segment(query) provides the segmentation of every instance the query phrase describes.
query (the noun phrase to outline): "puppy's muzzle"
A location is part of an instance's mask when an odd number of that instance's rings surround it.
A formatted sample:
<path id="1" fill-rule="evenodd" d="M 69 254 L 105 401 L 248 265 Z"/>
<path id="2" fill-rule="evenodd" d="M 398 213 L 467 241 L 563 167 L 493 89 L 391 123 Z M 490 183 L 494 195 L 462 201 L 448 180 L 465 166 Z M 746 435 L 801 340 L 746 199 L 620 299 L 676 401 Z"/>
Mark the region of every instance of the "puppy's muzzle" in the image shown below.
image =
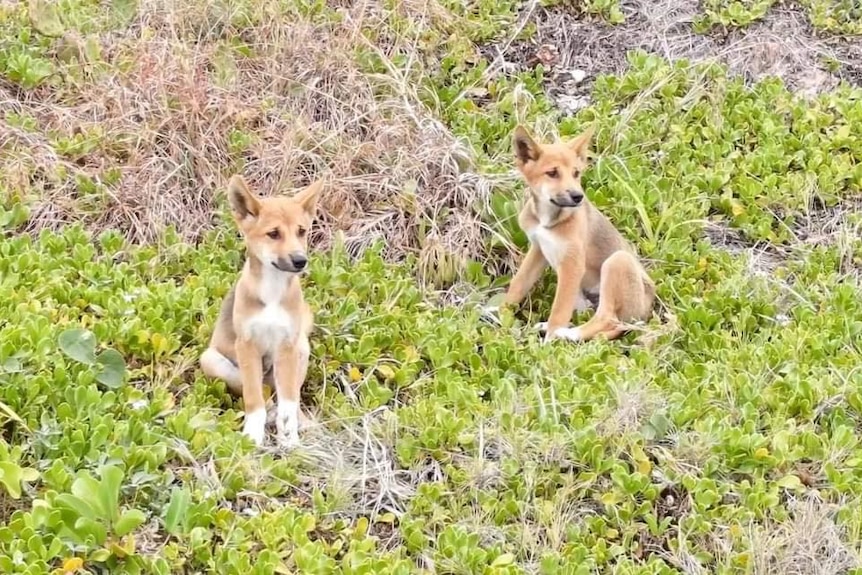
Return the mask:
<path id="1" fill-rule="evenodd" d="M 584 198 L 583 192 L 578 190 L 567 190 L 566 192 L 551 199 L 551 203 L 559 207 L 576 207 L 580 205 Z"/>
<path id="2" fill-rule="evenodd" d="M 280 257 L 276 260 L 272 262 L 272 265 L 281 271 L 294 273 L 299 272 L 306 268 L 308 260 L 304 254 L 298 253 L 294 253 L 285 258 L 284 257 Z"/>

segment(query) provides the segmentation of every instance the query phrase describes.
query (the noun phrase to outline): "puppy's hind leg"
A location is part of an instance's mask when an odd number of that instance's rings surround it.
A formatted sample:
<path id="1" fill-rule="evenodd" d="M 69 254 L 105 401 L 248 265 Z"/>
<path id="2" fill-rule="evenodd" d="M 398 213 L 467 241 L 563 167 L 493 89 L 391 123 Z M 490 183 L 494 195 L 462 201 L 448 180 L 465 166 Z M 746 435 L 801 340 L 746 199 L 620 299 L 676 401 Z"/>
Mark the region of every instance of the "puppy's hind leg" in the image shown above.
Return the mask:
<path id="1" fill-rule="evenodd" d="M 237 395 L 242 395 L 242 385 L 238 366 L 226 356 L 213 347 L 210 347 L 201 355 L 200 362 L 201 369 L 208 377 L 225 381 L 230 391 Z"/>
<path id="2" fill-rule="evenodd" d="M 624 335 L 628 330 L 623 326 L 624 322 L 648 318 L 652 304 L 651 295 L 645 290 L 644 273 L 634 254 L 621 250 L 612 254 L 602 265 L 598 308 L 593 318 L 581 326 L 567 329 L 559 336 L 572 341 L 588 341 L 599 336 L 612 340 Z"/>

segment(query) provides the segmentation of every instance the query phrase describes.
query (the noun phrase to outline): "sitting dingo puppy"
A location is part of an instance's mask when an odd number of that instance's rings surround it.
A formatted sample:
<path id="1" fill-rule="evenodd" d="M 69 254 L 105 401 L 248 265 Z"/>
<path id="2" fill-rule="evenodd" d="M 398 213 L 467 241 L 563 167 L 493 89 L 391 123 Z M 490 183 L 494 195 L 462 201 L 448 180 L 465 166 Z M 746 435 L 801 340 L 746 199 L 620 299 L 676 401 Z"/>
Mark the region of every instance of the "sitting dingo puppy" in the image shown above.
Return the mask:
<path id="1" fill-rule="evenodd" d="M 580 182 L 581 175 L 588 165 L 587 154 L 592 136 L 592 128 L 568 143 L 538 144 L 523 126 L 517 126 L 513 139 L 516 165 L 529 187 L 526 203 L 519 215 L 519 225 L 527 233 L 531 245 L 505 296 L 505 305 L 515 305 L 521 302 L 540 277 L 548 263 L 557 274 L 556 292 L 549 320 L 536 326 L 545 333 L 545 341 L 557 338 L 578 342 L 590 340 L 598 335 L 613 340 L 627 332 L 622 323 L 648 319 L 651 314 L 655 295 L 655 286 L 629 245 L 606 217 L 595 208 L 586 197 Z M 591 305 L 585 296 L 598 294 L 598 307 L 593 318 L 579 327 L 568 327 L 574 310 L 583 311 Z"/>
<path id="2" fill-rule="evenodd" d="M 247 258 L 237 284 L 225 298 L 208 348 L 200 358 L 201 368 L 207 376 L 224 380 L 232 392 L 243 397 L 245 415 L 243 431 L 259 446 L 263 443 L 266 418 L 263 379 L 274 380 L 277 399 L 276 425 L 279 442 L 288 447 L 298 446 L 300 419 L 306 421 L 299 405 L 300 391 L 306 376 L 310 352 L 309 337 L 313 322 L 313 314 L 303 298 L 298 276 L 307 266 L 307 238 L 323 183 L 319 180 L 292 197 L 257 198 L 249 189 L 241 176 L 235 175 L 229 180 L 228 193 L 232 212 L 247 246 Z"/>

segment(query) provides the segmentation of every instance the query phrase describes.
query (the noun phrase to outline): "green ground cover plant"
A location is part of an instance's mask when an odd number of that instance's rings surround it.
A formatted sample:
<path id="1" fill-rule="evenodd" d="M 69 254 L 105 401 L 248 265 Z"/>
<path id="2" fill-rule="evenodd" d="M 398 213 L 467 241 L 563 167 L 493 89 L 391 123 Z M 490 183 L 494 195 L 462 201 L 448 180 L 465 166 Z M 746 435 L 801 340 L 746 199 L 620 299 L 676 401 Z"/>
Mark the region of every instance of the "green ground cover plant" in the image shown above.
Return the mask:
<path id="1" fill-rule="evenodd" d="M 705 32 L 714 26 L 721 26 L 725 28 L 743 27 L 763 18 L 775 3 L 775 0 L 709 0 L 703 3 L 703 12 L 696 24 L 699 31 Z"/>
<path id="2" fill-rule="evenodd" d="M 862 301 L 859 282 L 862 265 L 862 88 L 847 83 L 808 100 L 777 79 L 748 83 L 722 68 L 632 51 L 627 73 L 595 78 L 589 107 L 568 116 L 545 94 L 543 65 L 508 71 L 482 45 L 531 38 L 532 22 L 516 3 L 386 3 L 356 7 L 332 2 L 68 3 L 0 6 L 0 87 L 4 103 L 0 139 L 0 567 L 3 573 L 627 573 L 862 573 Z M 242 244 L 228 216 L 220 180 L 234 171 L 249 173 L 269 192 L 331 169 L 332 188 L 322 211 L 304 292 L 317 317 L 304 400 L 319 422 L 296 451 L 257 450 L 240 435 L 241 404 L 195 366 L 242 261 Z M 511 172 L 510 132 L 521 121 L 542 135 L 573 136 L 590 123 L 596 126 L 595 162 L 585 175 L 586 192 L 636 246 L 659 288 L 655 318 L 618 343 L 544 344 L 530 326 L 546 318 L 554 291 L 550 274 L 521 310 L 503 313 L 500 326 L 483 321 L 479 307 L 500 294 L 526 241 L 514 221 L 523 187 Z"/>
<path id="3" fill-rule="evenodd" d="M 703 12 L 696 22 L 695 28 L 699 31 L 705 32 L 717 26 L 729 29 L 747 26 L 756 21 L 763 19 L 776 4 L 776 0 L 707 0 L 702 3 Z M 811 25 L 817 30 L 822 32 L 855 35 L 862 34 L 862 7 L 853 0 L 801 0 L 797 3 L 805 12 Z M 796 4 L 791 2 L 791 6 Z"/>
<path id="4" fill-rule="evenodd" d="M 815 28 L 827 31 L 855 35 L 862 35 L 862 6 L 851 0 L 804 0 L 802 3 L 809 15 L 811 23 Z"/>

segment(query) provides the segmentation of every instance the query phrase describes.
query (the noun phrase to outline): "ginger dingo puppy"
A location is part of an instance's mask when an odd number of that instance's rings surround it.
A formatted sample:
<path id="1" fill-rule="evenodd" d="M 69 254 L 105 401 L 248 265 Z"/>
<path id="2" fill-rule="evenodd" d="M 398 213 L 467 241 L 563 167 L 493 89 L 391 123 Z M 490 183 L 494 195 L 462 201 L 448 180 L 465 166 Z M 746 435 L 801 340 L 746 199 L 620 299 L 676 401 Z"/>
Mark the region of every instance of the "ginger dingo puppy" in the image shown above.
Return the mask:
<path id="1" fill-rule="evenodd" d="M 525 204 L 519 215 L 519 225 L 529 237 L 531 245 L 505 296 L 504 305 L 518 305 L 538 280 L 546 266 L 550 264 L 557 276 L 556 291 L 549 320 L 536 326 L 545 333 L 545 341 L 559 338 L 577 342 L 590 340 L 598 335 L 612 340 L 626 333 L 624 323 L 648 319 L 651 314 L 655 295 L 655 286 L 629 245 L 606 217 L 597 210 L 585 196 L 579 178 L 588 165 L 587 155 L 593 132 L 592 128 L 568 143 L 538 144 L 523 126 L 517 126 L 513 138 L 515 162 L 529 188 Z M 568 327 L 574 310 L 583 311 L 591 306 L 586 295 L 594 296 L 598 294 L 598 307 L 593 318 L 579 327 Z"/>
<path id="2" fill-rule="evenodd" d="M 276 426 L 279 442 L 288 447 L 299 445 L 300 420 L 306 421 L 300 407 L 300 391 L 306 376 L 310 352 L 309 336 L 313 323 L 313 314 L 304 300 L 298 276 L 307 266 L 307 238 L 323 183 L 319 180 L 292 197 L 257 198 L 249 189 L 241 176 L 235 175 L 229 180 L 228 193 L 232 212 L 247 245 L 247 258 L 237 284 L 225 298 L 208 348 L 200 358 L 201 368 L 207 376 L 224 380 L 232 392 L 243 397 L 245 415 L 243 432 L 259 446 L 263 443 L 266 415 L 263 387 L 264 377 L 274 381 L 277 400 Z"/>

